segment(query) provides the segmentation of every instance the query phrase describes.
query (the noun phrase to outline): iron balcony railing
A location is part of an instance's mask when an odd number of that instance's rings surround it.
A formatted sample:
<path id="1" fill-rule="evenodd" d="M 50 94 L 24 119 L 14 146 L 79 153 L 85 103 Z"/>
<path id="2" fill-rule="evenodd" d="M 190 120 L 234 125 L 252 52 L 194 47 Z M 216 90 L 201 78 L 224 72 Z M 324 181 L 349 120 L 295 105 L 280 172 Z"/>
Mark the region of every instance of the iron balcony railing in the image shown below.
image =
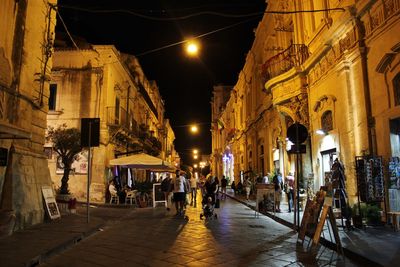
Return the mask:
<path id="1" fill-rule="evenodd" d="M 308 47 L 303 44 L 291 44 L 288 48 L 276 55 L 267 60 L 263 65 L 263 71 L 264 77 L 268 80 L 280 75 L 288 71 L 292 68 L 298 66 L 302 64 L 307 60 L 309 56 Z"/>
<path id="2" fill-rule="evenodd" d="M 138 125 L 132 115 L 127 112 L 124 108 L 120 107 L 121 108 L 111 107 L 107 107 L 107 125 L 112 126 L 120 126 L 136 135 L 138 134 Z"/>

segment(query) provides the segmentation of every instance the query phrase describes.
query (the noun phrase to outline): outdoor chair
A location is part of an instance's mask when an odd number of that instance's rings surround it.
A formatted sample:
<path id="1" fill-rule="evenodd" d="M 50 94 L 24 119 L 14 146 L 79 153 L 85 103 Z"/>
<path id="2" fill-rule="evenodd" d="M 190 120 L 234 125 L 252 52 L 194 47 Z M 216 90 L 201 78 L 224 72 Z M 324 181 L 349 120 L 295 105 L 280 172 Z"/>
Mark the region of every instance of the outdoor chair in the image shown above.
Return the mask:
<path id="1" fill-rule="evenodd" d="M 115 203 L 115 204 L 119 204 L 119 196 L 116 194 L 111 193 L 110 204 Z"/>
<path id="2" fill-rule="evenodd" d="M 135 205 L 135 207 L 137 206 L 136 197 L 138 191 L 136 190 L 131 190 L 133 191 L 128 191 L 126 194 L 125 202 L 126 206 L 129 202 L 130 205 Z"/>

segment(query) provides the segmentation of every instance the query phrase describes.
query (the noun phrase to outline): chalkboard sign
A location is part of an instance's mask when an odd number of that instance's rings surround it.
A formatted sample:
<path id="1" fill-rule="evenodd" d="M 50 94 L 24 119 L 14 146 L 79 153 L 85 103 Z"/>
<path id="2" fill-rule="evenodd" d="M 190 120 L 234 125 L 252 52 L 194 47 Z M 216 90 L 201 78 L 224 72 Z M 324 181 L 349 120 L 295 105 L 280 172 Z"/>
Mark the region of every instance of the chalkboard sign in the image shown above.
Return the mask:
<path id="1" fill-rule="evenodd" d="M 46 207 L 46 209 L 50 218 L 53 219 L 60 218 L 61 216 L 55 199 L 52 188 L 49 186 L 42 186 L 42 192 Z"/>
<path id="2" fill-rule="evenodd" d="M 165 205 L 166 208 L 167 206 L 167 202 L 165 198 L 164 194 L 161 189 L 161 183 L 154 183 L 153 186 L 153 207 L 156 207 L 156 203 L 164 203 Z"/>

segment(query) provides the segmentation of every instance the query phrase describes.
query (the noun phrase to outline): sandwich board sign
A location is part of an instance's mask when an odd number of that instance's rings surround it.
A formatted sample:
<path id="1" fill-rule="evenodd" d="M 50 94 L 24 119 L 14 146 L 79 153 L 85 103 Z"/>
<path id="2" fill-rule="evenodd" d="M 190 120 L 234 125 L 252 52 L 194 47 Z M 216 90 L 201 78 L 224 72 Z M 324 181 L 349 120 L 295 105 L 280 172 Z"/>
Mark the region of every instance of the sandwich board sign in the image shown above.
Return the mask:
<path id="1" fill-rule="evenodd" d="M 61 216 L 55 199 L 52 188 L 49 186 L 42 186 L 42 192 L 46 207 L 48 213 L 51 219 L 53 219 L 60 218 Z"/>

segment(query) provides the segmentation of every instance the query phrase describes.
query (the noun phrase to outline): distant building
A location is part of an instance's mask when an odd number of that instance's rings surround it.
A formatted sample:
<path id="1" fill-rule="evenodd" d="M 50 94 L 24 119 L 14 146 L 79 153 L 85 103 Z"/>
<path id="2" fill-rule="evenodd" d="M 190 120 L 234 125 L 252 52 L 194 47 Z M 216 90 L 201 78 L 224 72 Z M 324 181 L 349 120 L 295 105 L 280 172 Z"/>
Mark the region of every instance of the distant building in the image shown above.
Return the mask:
<path id="1" fill-rule="evenodd" d="M 211 110 L 212 132 L 212 152 L 211 156 L 212 162 L 211 169 L 213 170 L 213 174 L 219 177 L 227 174 L 223 171 L 223 167 L 221 164 L 224 151 L 225 153 L 226 146 L 224 148 L 225 140 L 223 140 L 222 131 L 231 123 L 230 119 L 225 121 L 222 116 L 225 110 L 227 102 L 231 96 L 232 86 L 225 86 L 219 85 L 213 87 L 213 94 L 211 102 Z M 228 165 L 224 165 L 225 167 Z"/>
<path id="2" fill-rule="evenodd" d="M 137 59 L 133 56 L 121 53 L 112 45 L 92 45 L 86 44 L 85 49 L 59 48 L 55 51 L 50 90 L 49 111 L 47 119 L 49 126 L 55 126 L 65 123 L 70 127 L 80 128 L 81 118 L 100 118 L 100 146 L 93 149 L 92 169 L 90 189 L 90 200 L 94 202 L 104 202 L 107 195 L 107 184 L 113 177 L 118 177 L 120 185 L 130 184 L 135 180 L 145 179 L 148 174 L 144 171 L 121 169 L 115 168 L 109 165 L 109 160 L 141 151 L 146 153 L 173 162 L 174 152 L 173 142 L 175 137 L 169 122 L 164 116 L 164 103 L 155 82 L 147 80 Z M 80 200 L 86 199 L 87 177 L 88 160 L 86 151 L 82 156 L 82 162 L 78 163 L 74 173 L 70 175 L 69 186 L 71 193 Z M 52 152 L 52 144 L 46 144 L 45 149 L 49 151 L 49 165 L 51 176 L 56 188 L 60 186 L 63 169 L 57 163 L 57 155 Z"/>
<path id="3" fill-rule="evenodd" d="M 42 186 L 51 186 L 52 184 L 46 158 L 43 152 L 46 125 L 47 103 L 49 92 L 50 71 L 52 66 L 52 52 L 56 11 L 53 6 L 58 2 L 54 0 L 44 1 L 27 1 L 1 0 L 0 5 L 0 159 L 0 213 L 1 217 L 8 212 L 5 216 L 15 216 L 15 225 L 10 225 L 10 229 L 18 230 L 43 221 L 45 214 L 42 192 Z"/>

